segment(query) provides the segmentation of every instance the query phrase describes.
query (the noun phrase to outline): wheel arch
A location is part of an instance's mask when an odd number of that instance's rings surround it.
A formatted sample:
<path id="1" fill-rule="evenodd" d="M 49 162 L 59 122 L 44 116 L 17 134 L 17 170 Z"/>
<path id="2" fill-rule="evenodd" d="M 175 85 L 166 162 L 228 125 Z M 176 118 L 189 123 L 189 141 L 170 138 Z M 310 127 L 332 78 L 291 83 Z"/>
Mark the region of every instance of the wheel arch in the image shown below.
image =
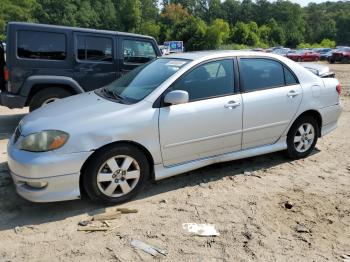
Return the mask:
<path id="1" fill-rule="evenodd" d="M 40 91 L 52 88 L 61 88 L 68 91 L 73 95 L 78 94 L 70 85 L 64 84 L 52 84 L 49 83 L 45 84 L 36 84 L 31 87 L 33 88 L 31 88 L 26 101 L 26 105 L 27 107 L 30 103 L 34 95 L 38 93 Z"/>
<path id="2" fill-rule="evenodd" d="M 305 111 L 298 116 L 293 122 L 289 130 L 290 130 L 296 121 L 305 116 L 310 116 L 314 118 L 317 122 L 318 126 L 318 132 L 317 136 L 320 137 L 321 137 L 322 121 L 322 117 L 320 113 L 316 110 L 311 109 L 306 111 Z"/>
<path id="3" fill-rule="evenodd" d="M 120 145 L 131 145 L 137 148 L 144 153 L 149 163 L 150 171 L 151 176 L 150 177 L 153 181 L 154 179 L 154 161 L 152 155 L 148 149 L 139 143 L 135 142 L 136 141 L 124 140 L 120 140 L 122 141 L 117 141 L 104 145 L 93 152 L 84 163 L 80 171 L 79 185 L 80 187 L 81 196 L 85 196 L 86 194 L 83 184 L 83 180 L 84 178 L 83 174 L 85 170 L 87 163 L 100 151 L 105 150 L 109 147 Z"/>

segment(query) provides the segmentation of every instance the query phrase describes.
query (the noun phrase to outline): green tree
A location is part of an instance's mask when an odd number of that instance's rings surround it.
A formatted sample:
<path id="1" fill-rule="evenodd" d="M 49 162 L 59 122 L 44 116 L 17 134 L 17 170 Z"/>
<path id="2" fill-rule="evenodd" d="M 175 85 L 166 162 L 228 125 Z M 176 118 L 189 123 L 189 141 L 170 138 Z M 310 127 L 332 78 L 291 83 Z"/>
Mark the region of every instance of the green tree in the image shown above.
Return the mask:
<path id="1" fill-rule="evenodd" d="M 141 19 L 141 4 L 140 0 L 117 0 L 116 2 L 117 20 L 118 27 L 121 30 L 129 32 L 136 32 L 139 27 L 139 26 Z"/>
<path id="2" fill-rule="evenodd" d="M 206 33 L 206 37 L 207 45 L 208 49 L 215 49 L 219 47 L 220 45 L 224 44 L 227 39 L 229 39 L 230 35 L 230 29 L 229 24 L 222 19 L 217 19 L 213 21 L 213 22 L 207 29 Z"/>
<path id="3" fill-rule="evenodd" d="M 6 39 L 5 38 L 5 26 L 7 22 L 12 21 L 14 21 L 35 22 L 36 20 L 35 16 L 33 14 L 35 10 L 35 9 L 39 7 L 36 1 L 34 0 L 2 0 L 0 6 L 0 40 Z"/>

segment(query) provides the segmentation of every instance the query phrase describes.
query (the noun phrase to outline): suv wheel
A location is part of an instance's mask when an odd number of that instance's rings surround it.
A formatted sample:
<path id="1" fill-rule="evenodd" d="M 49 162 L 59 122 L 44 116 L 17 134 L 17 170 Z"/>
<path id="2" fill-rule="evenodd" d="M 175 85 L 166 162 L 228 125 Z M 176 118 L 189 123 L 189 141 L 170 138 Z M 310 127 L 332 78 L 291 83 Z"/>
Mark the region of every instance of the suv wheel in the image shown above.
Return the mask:
<path id="1" fill-rule="evenodd" d="M 106 148 L 98 152 L 87 164 L 83 176 L 83 186 L 88 196 L 94 201 L 109 203 L 119 203 L 127 201 L 136 195 L 143 187 L 149 176 L 149 164 L 144 154 L 136 147 L 126 144 L 122 145 L 112 146 Z"/>
<path id="2" fill-rule="evenodd" d="M 288 134 L 287 139 L 287 151 L 289 156 L 294 159 L 298 159 L 303 158 L 309 155 L 314 149 L 317 142 L 318 136 L 319 131 L 317 121 L 313 117 L 309 116 L 305 116 L 297 120 L 292 126 Z"/>
<path id="3" fill-rule="evenodd" d="M 61 88 L 44 88 L 46 89 L 37 92 L 31 99 L 29 106 L 29 111 L 31 112 L 40 107 L 48 104 L 58 100 L 72 95 L 72 93 L 65 89 Z"/>

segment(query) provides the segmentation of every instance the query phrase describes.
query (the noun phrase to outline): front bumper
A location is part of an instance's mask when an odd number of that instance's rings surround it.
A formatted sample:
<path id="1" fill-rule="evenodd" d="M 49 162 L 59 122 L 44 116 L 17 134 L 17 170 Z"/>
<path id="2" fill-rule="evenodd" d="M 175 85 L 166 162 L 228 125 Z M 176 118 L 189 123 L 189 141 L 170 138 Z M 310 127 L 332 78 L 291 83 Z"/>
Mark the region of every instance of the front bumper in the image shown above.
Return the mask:
<path id="1" fill-rule="evenodd" d="M 23 108 L 25 105 L 27 98 L 27 97 L 22 96 L 9 93 L 5 91 L 1 91 L 0 94 L 0 105 L 5 106 L 12 109 L 13 108 Z"/>
<path id="2" fill-rule="evenodd" d="M 12 138 L 8 144 L 8 165 L 17 191 L 19 195 L 28 200 L 35 202 L 49 202 L 71 200 L 80 198 L 80 190 L 79 185 L 80 171 L 82 166 L 85 162 L 92 152 L 83 152 L 68 154 L 59 154 L 54 152 L 36 153 L 19 150 L 13 145 Z M 39 182 L 45 184 L 46 186 L 42 188 L 36 188 L 29 185 L 34 182 Z"/>

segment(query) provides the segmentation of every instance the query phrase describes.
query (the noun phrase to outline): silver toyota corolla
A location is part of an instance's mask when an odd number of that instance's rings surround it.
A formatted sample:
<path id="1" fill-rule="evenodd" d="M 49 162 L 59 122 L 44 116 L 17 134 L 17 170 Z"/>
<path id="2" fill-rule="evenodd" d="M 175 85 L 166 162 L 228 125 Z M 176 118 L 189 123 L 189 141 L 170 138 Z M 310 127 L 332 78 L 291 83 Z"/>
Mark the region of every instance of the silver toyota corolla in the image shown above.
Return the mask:
<path id="1" fill-rule="evenodd" d="M 24 198 L 37 202 L 61 201 L 80 198 L 82 190 L 93 200 L 119 203 L 129 199 L 139 192 L 148 179 L 159 180 L 218 162 L 229 161 L 284 150 L 294 159 L 304 158 L 311 153 L 318 139 L 335 129 L 341 112 L 340 97 L 341 87 L 335 78 L 322 79 L 300 65 L 284 57 L 268 54 L 249 52 L 222 51 L 218 52 L 201 52 L 177 54 L 156 59 L 138 68 L 102 89 L 67 98 L 50 104 L 31 113 L 22 120 L 8 144 L 8 164 L 18 192 Z"/>

